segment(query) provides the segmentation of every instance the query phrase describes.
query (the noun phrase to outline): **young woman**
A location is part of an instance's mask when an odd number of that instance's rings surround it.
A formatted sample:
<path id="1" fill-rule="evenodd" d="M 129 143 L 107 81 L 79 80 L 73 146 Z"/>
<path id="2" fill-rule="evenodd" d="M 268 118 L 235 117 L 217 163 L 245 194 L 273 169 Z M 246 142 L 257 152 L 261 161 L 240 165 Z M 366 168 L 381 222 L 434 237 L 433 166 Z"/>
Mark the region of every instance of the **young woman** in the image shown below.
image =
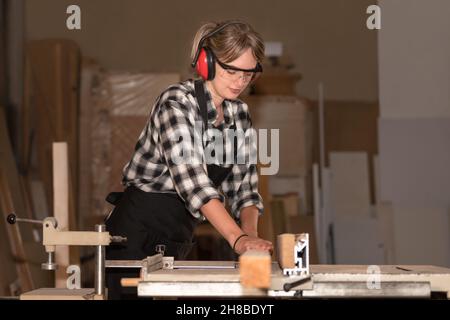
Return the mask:
<path id="1" fill-rule="evenodd" d="M 106 222 L 107 230 L 114 235 L 126 236 L 128 240 L 124 245 L 107 247 L 107 259 L 141 259 L 154 254 L 157 245 L 164 245 L 165 255 L 183 259 L 192 247 L 192 239 L 195 225 L 206 218 L 228 242 L 236 253 L 241 254 L 249 249 L 272 251 L 272 243 L 258 237 L 257 220 L 263 209 L 261 197 L 258 192 L 258 177 L 255 163 L 204 161 L 212 154 L 220 159 L 231 150 L 232 159 L 236 160 L 240 151 L 234 139 L 223 139 L 224 152 L 210 153 L 212 141 L 201 140 L 205 131 L 216 130 L 223 132 L 238 130 L 245 132 L 252 127 L 247 105 L 237 98 L 262 70 L 261 64 L 264 54 L 264 45 L 260 36 L 246 23 L 238 21 L 228 21 L 220 23 L 207 23 L 200 28 L 194 38 L 192 53 L 192 65 L 202 79 L 185 81 L 169 87 L 158 98 L 153 108 L 147 124 L 140 136 L 131 160 L 124 168 L 123 184 L 126 188 L 122 196 L 115 203 L 116 207 Z M 120 277 L 131 276 L 116 269 L 108 269 L 107 278 L 110 298 L 120 298 Z M 195 155 L 190 158 L 180 158 L 180 154 Z M 230 206 L 231 214 L 227 212 L 224 201 Z"/>

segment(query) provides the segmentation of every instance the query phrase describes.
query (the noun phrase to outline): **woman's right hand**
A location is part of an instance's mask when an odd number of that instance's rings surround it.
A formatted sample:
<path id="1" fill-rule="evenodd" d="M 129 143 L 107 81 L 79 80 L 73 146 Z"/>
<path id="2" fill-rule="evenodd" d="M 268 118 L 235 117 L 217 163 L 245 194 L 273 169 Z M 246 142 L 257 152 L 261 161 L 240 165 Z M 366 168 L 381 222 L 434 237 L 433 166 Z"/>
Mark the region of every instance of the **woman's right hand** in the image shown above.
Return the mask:
<path id="1" fill-rule="evenodd" d="M 245 251 L 253 249 L 253 250 L 268 251 L 271 255 L 273 251 L 273 246 L 271 242 L 257 237 L 249 236 L 245 236 L 243 237 L 242 237 L 238 240 L 237 241 L 235 245 L 235 252 L 240 255 L 244 253 Z"/>

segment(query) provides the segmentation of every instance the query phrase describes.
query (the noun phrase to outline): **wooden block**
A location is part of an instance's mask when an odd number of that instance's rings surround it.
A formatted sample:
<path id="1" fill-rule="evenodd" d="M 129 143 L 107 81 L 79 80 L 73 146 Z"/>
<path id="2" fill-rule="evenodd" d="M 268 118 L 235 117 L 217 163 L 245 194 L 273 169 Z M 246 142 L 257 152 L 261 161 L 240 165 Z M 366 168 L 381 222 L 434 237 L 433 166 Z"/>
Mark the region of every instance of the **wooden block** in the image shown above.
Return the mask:
<path id="1" fill-rule="evenodd" d="M 137 287 L 139 283 L 142 279 L 140 278 L 122 278 L 120 282 L 122 287 Z"/>
<path id="2" fill-rule="evenodd" d="M 295 266 L 294 254 L 294 250 L 296 238 L 296 234 L 292 234 L 284 233 L 286 234 L 281 234 L 277 236 L 277 256 L 279 264 L 281 268 L 294 268 Z"/>
<path id="3" fill-rule="evenodd" d="M 249 250 L 242 254 L 239 258 L 239 263 L 240 281 L 242 285 L 247 288 L 255 288 L 266 289 L 270 287 L 271 283 L 271 258 L 268 252 L 262 251 L 253 250 Z"/>

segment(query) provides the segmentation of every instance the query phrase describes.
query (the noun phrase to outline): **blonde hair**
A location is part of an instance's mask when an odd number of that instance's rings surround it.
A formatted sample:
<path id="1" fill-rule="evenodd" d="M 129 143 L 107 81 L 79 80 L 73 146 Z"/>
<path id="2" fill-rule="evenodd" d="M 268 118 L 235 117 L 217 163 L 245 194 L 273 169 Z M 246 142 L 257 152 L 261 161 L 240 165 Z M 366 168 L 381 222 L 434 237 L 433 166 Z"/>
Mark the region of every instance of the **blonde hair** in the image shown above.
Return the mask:
<path id="1" fill-rule="evenodd" d="M 217 23 L 211 22 L 207 23 L 200 27 L 195 36 L 193 42 L 191 54 L 191 60 L 194 60 L 196 54 L 201 40 L 203 38 L 213 31 L 226 24 L 230 23 L 220 31 L 205 39 L 202 45 L 210 48 L 219 60 L 225 63 L 228 63 L 236 59 L 246 51 L 250 47 L 255 57 L 258 62 L 262 62 L 264 57 L 264 43 L 261 36 L 247 23 L 233 20 Z"/>

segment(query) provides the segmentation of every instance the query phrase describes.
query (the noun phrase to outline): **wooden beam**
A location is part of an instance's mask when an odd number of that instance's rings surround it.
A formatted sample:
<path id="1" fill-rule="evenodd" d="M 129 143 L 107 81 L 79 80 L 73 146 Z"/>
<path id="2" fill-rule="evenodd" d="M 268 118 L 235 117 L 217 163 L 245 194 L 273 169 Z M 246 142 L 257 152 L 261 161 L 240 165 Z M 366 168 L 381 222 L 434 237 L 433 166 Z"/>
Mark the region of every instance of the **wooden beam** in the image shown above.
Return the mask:
<path id="1" fill-rule="evenodd" d="M 270 287 L 271 283 L 271 257 L 269 253 L 265 251 L 249 250 L 242 254 L 239 258 L 239 265 L 240 281 L 241 285 L 247 288 L 255 288 L 266 289 Z"/>
<path id="2" fill-rule="evenodd" d="M 294 250 L 296 239 L 296 235 L 292 234 L 284 233 L 286 234 L 281 234 L 277 236 L 277 256 L 279 264 L 282 269 L 287 268 L 295 268 Z"/>
<path id="3" fill-rule="evenodd" d="M 44 182 L 47 198 L 47 202 L 51 208 L 52 202 L 52 181 L 51 168 L 52 142 L 57 141 L 68 141 L 68 159 L 70 159 L 69 200 L 69 222 L 76 226 L 78 180 L 78 169 L 77 165 L 78 157 L 78 97 L 80 54 L 78 46 L 74 41 L 56 39 L 31 41 L 28 45 L 27 52 L 27 59 L 30 68 L 28 75 L 32 78 L 33 98 L 38 119 L 36 131 L 37 141 L 39 177 Z"/>
<path id="4" fill-rule="evenodd" d="M 69 184 L 68 157 L 67 142 L 55 142 L 53 145 L 53 185 L 54 195 L 53 200 L 54 216 L 58 223 L 58 229 L 62 231 L 69 231 Z M 55 279 L 55 287 L 60 288 L 66 287 L 66 277 L 67 279 L 66 269 L 70 264 L 69 246 L 57 246 L 56 248 L 55 259 L 58 266 Z"/>

